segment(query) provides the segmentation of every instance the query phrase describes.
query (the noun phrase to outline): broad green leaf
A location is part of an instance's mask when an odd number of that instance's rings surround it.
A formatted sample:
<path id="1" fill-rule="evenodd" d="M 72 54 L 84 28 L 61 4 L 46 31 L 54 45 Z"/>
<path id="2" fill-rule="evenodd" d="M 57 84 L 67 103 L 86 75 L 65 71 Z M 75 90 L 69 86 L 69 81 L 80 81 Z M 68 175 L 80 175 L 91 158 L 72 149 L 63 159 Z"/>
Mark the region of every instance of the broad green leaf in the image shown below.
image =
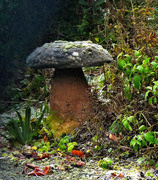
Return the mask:
<path id="1" fill-rule="evenodd" d="M 158 56 L 155 56 L 155 60 L 158 60 Z"/>
<path id="2" fill-rule="evenodd" d="M 139 127 L 139 131 L 140 129 L 142 131 L 146 129 L 146 127 L 147 126 L 143 125 Z"/>
<path id="3" fill-rule="evenodd" d="M 132 127 L 130 125 L 127 120 L 123 119 L 125 120 L 122 121 L 124 126 L 127 130 L 132 131 Z"/>
<path id="4" fill-rule="evenodd" d="M 143 60 L 143 64 L 145 64 L 149 63 L 151 58 L 146 58 L 148 59 Z"/>
<path id="5" fill-rule="evenodd" d="M 135 118 L 133 117 L 135 116 L 131 116 L 127 118 L 129 122 L 130 121 L 132 123 L 133 123 Z"/>
<path id="6" fill-rule="evenodd" d="M 141 85 L 140 80 L 141 82 L 141 77 L 140 76 L 136 74 L 133 78 L 133 82 L 135 87 L 139 90 L 140 90 Z"/>
<path id="7" fill-rule="evenodd" d="M 148 101 L 151 106 L 152 104 L 152 102 L 153 98 L 151 96 Z"/>
<path id="8" fill-rule="evenodd" d="M 134 56 L 136 57 L 141 56 L 141 51 L 135 51 Z"/>
<path id="9" fill-rule="evenodd" d="M 126 55 L 124 55 L 126 58 L 126 62 L 129 62 L 131 58 L 127 53 Z"/>
<path id="10" fill-rule="evenodd" d="M 151 68 L 148 67 L 144 68 L 143 74 L 144 73 L 145 74 L 150 73 L 150 69 Z"/>
<path id="11" fill-rule="evenodd" d="M 150 62 L 152 63 L 150 64 L 156 68 L 158 68 L 158 63 L 154 62 Z"/>
<path id="12" fill-rule="evenodd" d="M 134 146 L 136 143 L 136 141 L 135 136 L 130 142 L 130 146 Z"/>
<path id="13" fill-rule="evenodd" d="M 123 70 L 124 67 L 126 63 L 125 64 L 125 60 L 118 60 L 118 68 L 121 70 Z"/>
<path id="14" fill-rule="evenodd" d="M 125 71 L 127 77 L 130 75 L 131 71 L 131 69 L 127 68 Z"/>
<path id="15" fill-rule="evenodd" d="M 153 83 L 158 86 L 158 81 L 154 81 Z"/>
<path id="16" fill-rule="evenodd" d="M 142 145 L 145 146 L 147 146 L 146 140 L 144 138 L 142 141 Z"/>
<path id="17" fill-rule="evenodd" d="M 139 67 L 138 65 L 136 69 L 137 69 L 141 72 L 139 73 L 144 73 L 144 67 L 141 65 L 139 65 Z"/>
<path id="18" fill-rule="evenodd" d="M 145 139 L 149 142 L 154 144 L 155 143 L 155 139 L 152 132 L 148 132 L 144 134 Z"/>
<path id="19" fill-rule="evenodd" d="M 139 146 L 140 147 L 141 147 L 141 143 L 138 139 L 136 142 Z"/>

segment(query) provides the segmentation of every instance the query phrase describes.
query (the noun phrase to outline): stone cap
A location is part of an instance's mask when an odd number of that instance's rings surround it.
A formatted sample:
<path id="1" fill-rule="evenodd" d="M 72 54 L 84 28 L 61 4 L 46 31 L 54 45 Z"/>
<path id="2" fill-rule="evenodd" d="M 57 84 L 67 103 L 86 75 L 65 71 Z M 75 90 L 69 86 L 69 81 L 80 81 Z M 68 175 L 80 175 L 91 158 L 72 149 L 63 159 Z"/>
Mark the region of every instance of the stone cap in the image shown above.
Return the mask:
<path id="1" fill-rule="evenodd" d="M 113 61 L 113 59 L 106 49 L 105 49 L 100 45 L 94 44 L 90 41 L 74 41 L 76 42 L 60 41 L 61 40 L 51 43 L 47 43 L 45 44 L 41 47 L 36 48 L 28 57 L 26 61 L 26 64 L 31 67 L 36 68 L 58 68 L 62 69 L 67 68 L 77 68 L 82 67 L 99 66 L 104 64 L 105 63 L 109 63 Z"/>

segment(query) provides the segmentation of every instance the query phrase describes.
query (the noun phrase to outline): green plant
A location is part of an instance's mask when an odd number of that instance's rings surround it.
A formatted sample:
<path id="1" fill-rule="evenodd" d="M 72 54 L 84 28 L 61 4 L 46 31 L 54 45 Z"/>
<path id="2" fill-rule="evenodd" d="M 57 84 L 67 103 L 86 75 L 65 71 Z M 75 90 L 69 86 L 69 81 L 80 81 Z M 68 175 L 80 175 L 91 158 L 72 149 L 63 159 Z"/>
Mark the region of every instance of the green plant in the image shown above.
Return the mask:
<path id="1" fill-rule="evenodd" d="M 158 146 L 158 132 L 145 132 L 147 133 L 141 132 L 141 134 L 137 135 L 134 136 L 130 143 L 131 147 L 132 145 L 134 149 L 137 153 L 138 149 L 139 149 L 143 147 L 146 147 L 148 145 L 153 145 L 154 147 Z"/>
<path id="2" fill-rule="evenodd" d="M 68 150 L 67 148 L 68 152 L 71 152 L 73 149 L 77 144 L 77 142 L 71 142 L 67 144 Z"/>
<path id="3" fill-rule="evenodd" d="M 113 135 L 114 134 L 117 133 L 118 134 L 122 131 L 123 125 L 121 120 L 122 116 L 123 115 L 121 115 L 116 118 L 116 119 L 109 128 L 109 129 Z"/>
<path id="4" fill-rule="evenodd" d="M 7 130 L 9 134 L 10 138 L 12 138 L 22 144 L 29 144 L 32 140 L 32 135 L 30 129 L 31 110 L 30 107 L 27 107 L 25 111 L 25 119 L 23 120 L 22 116 L 17 110 L 17 116 L 18 114 L 19 121 L 12 118 L 10 118 L 10 120 L 6 127 Z"/>
<path id="5" fill-rule="evenodd" d="M 34 146 L 38 148 L 38 151 L 42 153 L 45 152 L 49 152 L 52 146 L 53 148 L 54 144 L 50 144 L 50 142 L 48 141 L 45 142 L 43 138 L 41 141 L 42 142 L 36 142 L 35 141 Z"/>
<path id="6" fill-rule="evenodd" d="M 104 16 L 106 12 L 104 7 L 105 3 L 105 0 L 94 0 L 88 1 L 84 0 L 80 0 L 79 3 L 81 6 L 83 11 L 83 15 L 82 22 L 79 26 L 78 24 L 78 29 L 82 36 L 92 40 L 95 42 L 104 42 L 105 40 L 104 34 L 102 30 L 102 26 L 104 26 L 104 22 L 105 16 Z"/>
<path id="7" fill-rule="evenodd" d="M 146 155 L 142 157 L 140 157 L 137 161 L 137 163 L 141 166 L 148 166 L 146 167 L 151 166 L 155 165 L 156 168 L 155 161 L 154 160 L 149 157 L 151 156 Z"/>
<path id="8" fill-rule="evenodd" d="M 99 166 L 105 169 L 109 169 L 111 167 L 112 163 L 112 162 L 111 158 L 105 157 L 107 158 L 103 158 L 105 159 L 99 161 Z"/>
<path id="9" fill-rule="evenodd" d="M 157 86 L 157 82 L 155 81 L 158 77 L 157 70 L 158 72 L 158 67 L 157 56 L 152 60 L 145 55 L 142 55 L 141 51 L 135 51 L 133 56 L 129 56 L 128 54 L 124 55 L 122 53 L 117 56 L 118 69 L 122 72 L 123 72 L 126 79 L 124 81 L 124 89 L 125 95 L 130 101 L 132 97 L 132 96 L 136 91 L 135 92 L 134 87 L 136 88 L 139 93 L 143 87 L 144 88 L 149 85 L 148 89 L 150 86 L 150 90 L 146 93 L 145 100 L 147 97 L 149 92 L 152 92 L 154 96 L 153 98 L 155 103 L 156 101 L 157 103 L 157 90 L 156 92 Z M 152 83 L 154 82 L 155 83 L 154 87 L 152 87 Z M 152 102 L 151 97 L 150 102 L 151 103 Z"/>
<path id="10" fill-rule="evenodd" d="M 38 119 L 31 118 L 31 108 L 28 106 L 25 111 L 25 116 L 24 116 L 17 111 L 16 112 L 18 116 L 18 119 L 15 119 L 10 117 L 10 120 L 6 126 L 7 127 L 5 127 L 9 135 L 9 139 L 14 139 L 12 140 L 17 141 L 22 144 L 30 144 L 32 141 L 33 137 L 36 137 L 37 139 L 39 129 L 41 125 L 41 122 L 43 118 L 45 112 L 45 108 L 41 111 L 40 116 L 39 115 Z"/>
<path id="11" fill-rule="evenodd" d="M 32 100 L 31 99 L 43 100 L 46 96 L 47 97 L 49 93 L 49 82 L 50 80 L 43 71 L 39 70 L 36 70 L 29 68 L 28 67 L 25 76 L 25 77 L 21 82 L 20 80 L 20 84 L 16 87 L 12 88 L 12 100 L 18 100 L 22 98 L 22 99 L 26 99 L 25 98 Z"/>
<path id="12" fill-rule="evenodd" d="M 149 95 L 149 93 L 152 93 L 152 95 L 153 96 L 149 97 L 148 101 L 150 105 L 152 104 L 156 104 L 158 101 L 158 81 L 155 81 L 152 83 L 156 84 L 152 87 L 150 86 L 146 87 L 146 89 L 150 89 L 145 93 L 145 99 L 146 101 Z"/>
<path id="13" fill-rule="evenodd" d="M 58 144 L 59 149 L 64 152 L 65 152 L 66 148 L 68 151 L 69 152 L 73 149 L 76 144 L 77 146 L 77 142 L 69 142 L 70 136 L 66 136 L 62 138 Z"/>

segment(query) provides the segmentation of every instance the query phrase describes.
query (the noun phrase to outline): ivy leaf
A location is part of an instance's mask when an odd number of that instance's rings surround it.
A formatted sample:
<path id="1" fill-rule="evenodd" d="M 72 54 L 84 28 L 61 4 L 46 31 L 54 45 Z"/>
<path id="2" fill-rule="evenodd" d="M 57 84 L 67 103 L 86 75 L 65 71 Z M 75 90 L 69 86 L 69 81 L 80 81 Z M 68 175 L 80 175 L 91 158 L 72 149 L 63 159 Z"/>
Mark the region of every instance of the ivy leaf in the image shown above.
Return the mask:
<path id="1" fill-rule="evenodd" d="M 134 56 L 136 57 L 141 56 L 141 51 L 135 51 Z"/>
<path id="2" fill-rule="evenodd" d="M 146 58 L 148 59 L 143 60 L 143 64 L 145 64 L 149 63 L 150 58 Z"/>
<path id="3" fill-rule="evenodd" d="M 130 125 L 127 120 L 123 119 L 125 120 L 122 121 L 124 126 L 127 130 L 132 131 L 132 127 Z"/>
<path id="4" fill-rule="evenodd" d="M 133 78 L 133 82 L 135 87 L 139 90 L 140 90 L 141 85 L 140 80 L 141 82 L 141 77 L 140 76 L 136 74 Z"/>
<path id="5" fill-rule="evenodd" d="M 126 55 L 124 55 L 126 58 L 126 62 L 129 62 L 131 58 L 127 53 Z"/>
<path id="6" fill-rule="evenodd" d="M 139 131 L 140 130 L 142 131 L 146 129 L 145 125 L 143 125 L 139 127 Z"/>
<path id="7" fill-rule="evenodd" d="M 129 122 L 130 121 L 132 123 L 133 123 L 135 118 L 133 117 L 135 116 L 131 116 L 127 118 Z"/>
<path id="8" fill-rule="evenodd" d="M 118 68 L 121 70 L 123 70 L 124 67 L 126 63 L 125 64 L 125 60 L 118 60 Z"/>
<path id="9" fill-rule="evenodd" d="M 145 72 L 144 71 L 144 69 L 142 65 L 138 65 L 140 66 L 137 66 L 136 70 L 137 68 L 140 72 L 141 73 Z"/>
<path id="10" fill-rule="evenodd" d="M 154 144 L 155 143 L 155 139 L 152 132 L 148 132 L 144 134 L 145 139 L 149 142 Z"/>
<path id="11" fill-rule="evenodd" d="M 155 67 L 155 68 L 158 67 L 158 63 L 154 62 L 151 62 L 151 65 Z"/>

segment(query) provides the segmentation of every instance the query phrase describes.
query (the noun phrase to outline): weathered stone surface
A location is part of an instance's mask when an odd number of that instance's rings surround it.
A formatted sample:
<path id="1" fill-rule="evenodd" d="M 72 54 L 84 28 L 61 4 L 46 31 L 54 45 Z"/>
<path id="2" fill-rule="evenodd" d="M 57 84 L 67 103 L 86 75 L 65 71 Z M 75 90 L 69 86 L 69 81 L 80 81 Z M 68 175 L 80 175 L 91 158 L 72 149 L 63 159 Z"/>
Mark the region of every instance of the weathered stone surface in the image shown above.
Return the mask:
<path id="1" fill-rule="evenodd" d="M 58 132 L 63 133 L 63 132 L 70 133 L 83 122 L 84 122 L 90 119 L 94 114 L 94 102 L 92 98 L 90 90 L 84 76 L 83 72 L 81 68 L 75 68 L 71 69 L 56 69 L 54 76 L 52 79 L 51 85 L 50 102 L 50 107 L 52 111 L 53 115 L 53 116 L 52 126 L 58 136 Z"/>
<path id="2" fill-rule="evenodd" d="M 62 69 L 67 68 L 73 68 L 86 67 L 103 65 L 105 63 L 109 63 L 113 61 L 112 57 L 111 56 L 106 49 L 105 50 L 102 46 L 95 44 L 94 44 L 90 41 L 77 41 L 73 42 L 61 41 L 56 41 L 52 43 L 47 43 L 33 51 L 33 53 L 29 55 L 26 61 L 27 65 L 31 67 L 40 68 L 58 68 Z"/>

